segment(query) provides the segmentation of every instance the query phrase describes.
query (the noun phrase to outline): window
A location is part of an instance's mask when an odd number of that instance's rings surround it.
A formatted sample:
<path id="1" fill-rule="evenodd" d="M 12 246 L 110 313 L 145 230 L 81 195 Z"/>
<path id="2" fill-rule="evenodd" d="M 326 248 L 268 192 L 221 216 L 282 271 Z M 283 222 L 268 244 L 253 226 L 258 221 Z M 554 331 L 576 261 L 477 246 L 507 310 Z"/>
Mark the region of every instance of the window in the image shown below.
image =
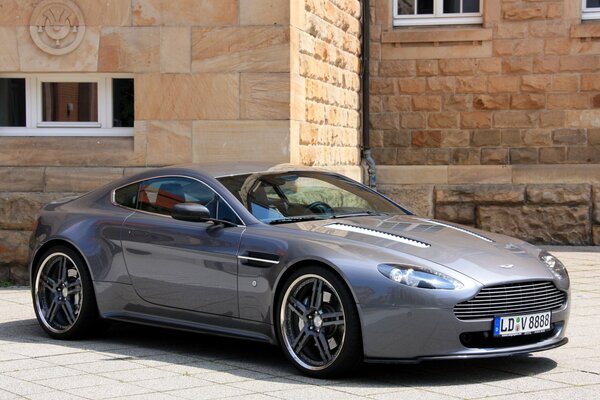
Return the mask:
<path id="1" fill-rule="evenodd" d="M 582 9 L 582 20 L 596 19 L 600 19 L 600 0 L 583 0 Z"/>
<path id="2" fill-rule="evenodd" d="M 437 25 L 462 24 L 479 24 L 483 21 L 481 12 L 482 6 L 482 0 L 393 0 L 394 8 L 394 26 L 414 26 Z"/>
<path id="3" fill-rule="evenodd" d="M 29 75 L 23 76 L 1 74 L 0 79 L 0 136 L 132 136 L 134 119 L 134 80 L 128 76 L 114 76 L 82 74 L 68 74 Z"/>
<path id="4" fill-rule="evenodd" d="M 211 217 L 241 225 L 241 221 L 236 214 L 211 188 L 196 180 L 177 177 L 167 177 L 148 180 L 141 183 L 135 183 L 115 190 L 114 201 L 117 205 L 161 215 L 170 216 L 172 208 L 177 204 L 184 203 L 192 203 L 201 204 L 207 207 L 211 213 Z"/>

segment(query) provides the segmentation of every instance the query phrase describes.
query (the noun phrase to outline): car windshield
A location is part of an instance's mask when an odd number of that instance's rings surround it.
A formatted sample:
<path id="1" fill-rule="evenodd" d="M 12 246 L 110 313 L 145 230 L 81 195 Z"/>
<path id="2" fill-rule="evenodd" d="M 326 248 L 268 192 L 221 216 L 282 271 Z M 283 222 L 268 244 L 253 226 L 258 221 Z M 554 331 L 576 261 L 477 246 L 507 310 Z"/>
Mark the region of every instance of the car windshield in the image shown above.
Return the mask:
<path id="1" fill-rule="evenodd" d="M 354 216 L 388 214 L 410 214 L 410 212 L 400 207 L 383 197 L 352 180 L 335 174 L 323 172 L 288 172 L 284 173 L 265 173 L 240 175 L 217 178 L 256 218 L 266 223 L 275 224 L 296 222 L 309 220 L 350 217 Z"/>

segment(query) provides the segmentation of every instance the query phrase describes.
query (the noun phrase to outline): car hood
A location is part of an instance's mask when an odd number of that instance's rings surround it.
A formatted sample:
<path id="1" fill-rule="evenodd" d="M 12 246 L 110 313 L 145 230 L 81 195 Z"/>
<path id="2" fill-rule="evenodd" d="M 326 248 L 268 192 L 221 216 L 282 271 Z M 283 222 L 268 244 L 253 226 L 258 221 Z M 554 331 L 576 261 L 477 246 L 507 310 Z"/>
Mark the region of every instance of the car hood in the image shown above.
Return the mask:
<path id="1" fill-rule="evenodd" d="M 286 224 L 285 227 L 318 233 L 342 238 L 391 250 L 398 253 L 398 259 L 392 256 L 386 263 L 402 262 L 402 254 L 407 254 L 445 266 L 478 281 L 484 285 L 535 279 L 546 280 L 554 279 L 551 273 L 538 259 L 539 249 L 518 239 L 482 231 L 470 227 L 414 216 L 361 216 Z"/>

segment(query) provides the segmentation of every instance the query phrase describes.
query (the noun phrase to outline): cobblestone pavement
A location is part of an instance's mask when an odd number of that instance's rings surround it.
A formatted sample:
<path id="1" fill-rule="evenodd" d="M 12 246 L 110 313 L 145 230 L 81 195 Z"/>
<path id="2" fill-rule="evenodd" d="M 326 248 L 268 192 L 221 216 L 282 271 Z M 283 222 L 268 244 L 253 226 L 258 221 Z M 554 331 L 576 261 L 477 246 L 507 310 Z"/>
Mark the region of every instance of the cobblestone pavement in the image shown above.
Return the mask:
<path id="1" fill-rule="evenodd" d="M 315 380 L 300 375 L 290 366 L 276 347 L 243 341 L 115 323 L 107 333 L 93 340 L 65 342 L 51 340 L 39 328 L 33 314 L 28 288 L 0 289 L 0 399 L 124 399 L 194 399 L 239 398 L 245 400 L 278 398 L 283 399 L 469 399 L 486 397 L 505 400 L 529 398 L 534 399 L 599 399 L 600 395 L 600 248 L 574 249 L 552 248 L 553 252 L 561 258 L 569 268 L 572 281 L 572 312 L 568 335 L 571 343 L 563 347 L 529 356 L 495 359 L 428 363 L 395 366 L 367 365 L 345 380 Z"/>

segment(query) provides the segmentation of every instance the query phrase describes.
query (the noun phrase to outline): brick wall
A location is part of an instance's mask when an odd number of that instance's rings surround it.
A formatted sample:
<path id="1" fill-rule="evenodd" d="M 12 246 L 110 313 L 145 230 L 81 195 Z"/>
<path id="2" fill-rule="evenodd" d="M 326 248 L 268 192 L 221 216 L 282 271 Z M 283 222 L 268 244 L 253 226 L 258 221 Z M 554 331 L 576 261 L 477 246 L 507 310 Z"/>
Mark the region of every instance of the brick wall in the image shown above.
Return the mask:
<path id="1" fill-rule="evenodd" d="M 581 1 L 536 1 L 514 0 L 484 1 L 483 24 L 479 26 L 392 28 L 391 0 L 374 0 L 371 12 L 373 24 L 371 40 L 371 120 L 373 152 L 382 172 L 379 180 L 383 190 L 426 214 L 508 234 L 543 243 L 600 244 L 598 204 L 592 195 L 600 188 L 600 22 L 581 23 Z M 478 196 L 479 192 L 492 193 L 496 189 L 503 193 L 508 190 L 520 194 L 514 198 Z M 465 193 L 448 201 L 447 193 Z M 580 193 L 575 200 L 563 191 Z"/>
<path id="2" fill-rule="evenodd" d="M 361 128 L 360 99 L 361 3 L 355 0 L 292 0 L 291 33 L 292 59 L 291 63 L 292 101 L 291 107 L 292 117 L 292 161 L 299 164 L 322 166 L 333 166 L 360 180 L 360 171 L 357 166 L 360 161 L 360 136 Z"/>

